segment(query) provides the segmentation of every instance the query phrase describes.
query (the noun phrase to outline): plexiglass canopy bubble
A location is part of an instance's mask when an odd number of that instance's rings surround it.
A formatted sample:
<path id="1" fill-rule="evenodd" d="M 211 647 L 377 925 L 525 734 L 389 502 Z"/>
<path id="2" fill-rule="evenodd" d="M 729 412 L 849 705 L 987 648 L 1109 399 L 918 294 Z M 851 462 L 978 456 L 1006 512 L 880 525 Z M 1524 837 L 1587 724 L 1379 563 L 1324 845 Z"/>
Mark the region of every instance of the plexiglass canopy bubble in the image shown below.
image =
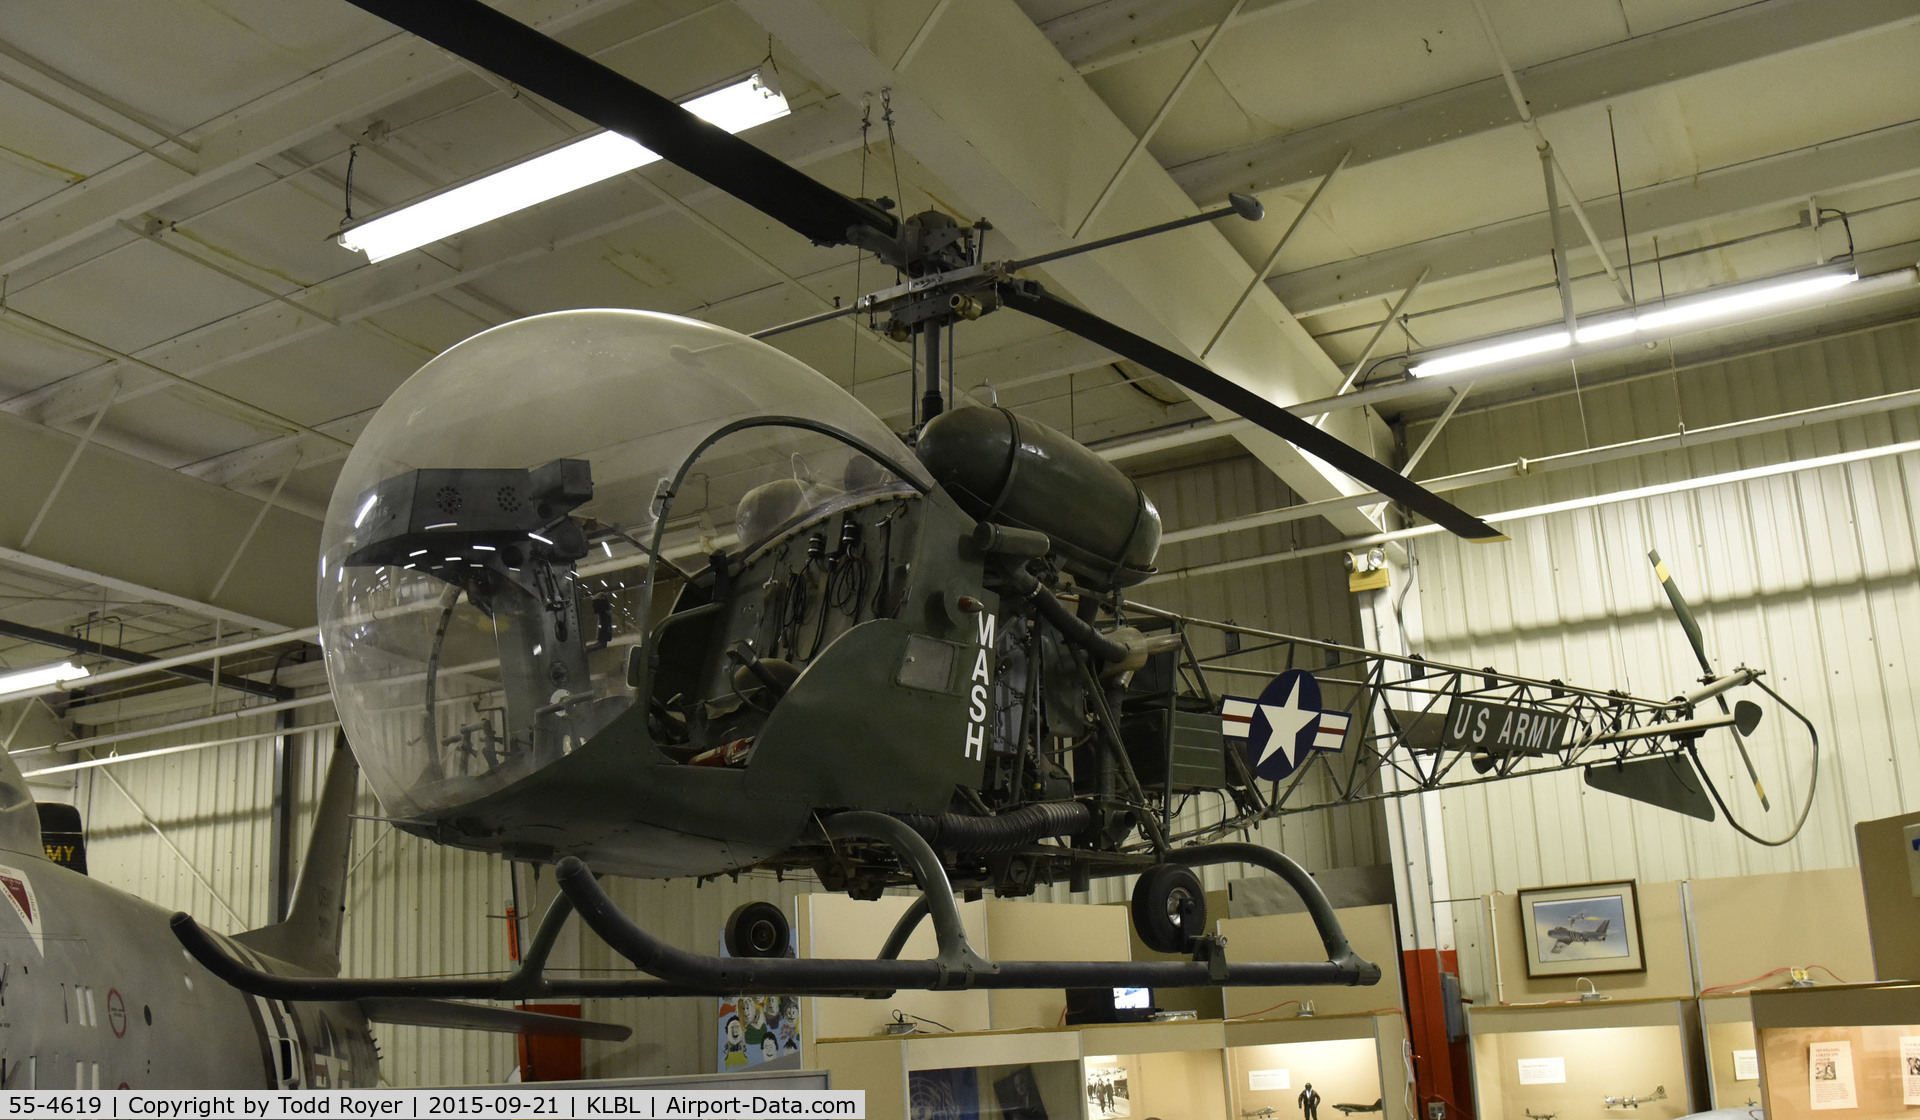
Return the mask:
<path id="1" fill-rule="evenodd" d="M 922 467 L 875 416 L 820 373 L 775 349 L 713 325 L 647 312 L 585 309 L 523 319 L 474 336 L 428 363 L 393 394 L 358 441 L 336 484 L 323 535 L 318 587 L 322 647 L 342 725 L 388 813 L 430 816 L 496 791 L 578 748 L 633 702 L 626 661 L 678 579 L 717 548 L 751 548 L 824 504 L 883 490 L 923 491 L 933 485 Z"/>

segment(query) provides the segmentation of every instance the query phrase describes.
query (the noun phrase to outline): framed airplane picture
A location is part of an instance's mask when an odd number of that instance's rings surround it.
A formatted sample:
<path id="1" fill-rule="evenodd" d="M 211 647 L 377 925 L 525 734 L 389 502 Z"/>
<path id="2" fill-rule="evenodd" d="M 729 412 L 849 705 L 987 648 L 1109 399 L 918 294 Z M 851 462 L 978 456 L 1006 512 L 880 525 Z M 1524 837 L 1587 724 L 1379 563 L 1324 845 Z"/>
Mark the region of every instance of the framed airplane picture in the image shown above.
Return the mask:
<path id="1" fill-rule="evenodd" d="M 1518 899 L 1529 977 L 1645 971 L 1635 881 L 1620 881 L 1520 890 Z"/>

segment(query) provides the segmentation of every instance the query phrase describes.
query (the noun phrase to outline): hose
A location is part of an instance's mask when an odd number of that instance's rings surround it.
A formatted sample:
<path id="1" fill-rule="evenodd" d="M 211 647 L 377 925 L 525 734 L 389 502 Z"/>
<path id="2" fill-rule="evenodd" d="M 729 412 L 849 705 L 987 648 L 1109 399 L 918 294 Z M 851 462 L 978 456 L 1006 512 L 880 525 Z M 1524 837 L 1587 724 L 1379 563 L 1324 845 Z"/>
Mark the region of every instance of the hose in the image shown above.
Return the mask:
<path id="1" fill-rule="evenodd" d="M 1100 633 L 1072 612 L 1030 573 L 1016 569 L 1009 576 L 1014 593 L 1033 602 L 1038 611 L 1067 641 L 1086 650 L 1104 662 L 1120 662 L 1128 657 L 1128 648 Z"/>
<path id="2" fill-rule="evenodd" d="M 995 816 L 985 817 L 951 813 L 933 815 L 903 814 L 898 818 L 923 837 L 934 847 L 969 853 L 993 853 L 1017 850 L 1045 837 L 1075 834 L 1087 828 L 1091 821 L 1091 812 L 1081 802 L 1045 802 L 1019 807 Z"/>

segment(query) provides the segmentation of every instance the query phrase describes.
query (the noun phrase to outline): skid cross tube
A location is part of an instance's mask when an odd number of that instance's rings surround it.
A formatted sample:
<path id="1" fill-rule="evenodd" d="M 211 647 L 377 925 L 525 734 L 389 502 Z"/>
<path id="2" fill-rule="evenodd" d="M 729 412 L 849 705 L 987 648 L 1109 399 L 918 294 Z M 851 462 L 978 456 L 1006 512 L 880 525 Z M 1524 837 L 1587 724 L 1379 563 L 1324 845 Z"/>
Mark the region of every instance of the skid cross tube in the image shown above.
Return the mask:
<path id="1" fill-rule="evenodd" d="M 223 981 L 247 993 L 282 1000 L 342 1001 L 377 996 L 458 999 L 602 998 L 719 995 L 740 992 L 842 996 L 884 996 L 901 989 L 999 988 L 1368 985 L 1378 982 L 1381 970 L 1354 953 L 1324 893 L 1299 864 L 1280 853 L 1254 844 L 1212 844 L 1174 851 L 1172 862 L 1193 866 L 1241 861 L 1276 873 L 1303 898 L 1328 953 L 1327 962 L 1227 962 L 1215 946 L 1207 960 L 1132 962 L 991 962 L 976 955 L 967 943 L 948 878 L 927 841 L 902 822 L 880 813 L 847 811 L 821 822 L 829 838 L 879 840 L 889 844 L 923 891 L 894 926 L 878 959 L 719 958 L 679 950 L 640 929 L 610 900 L 586 864 L 572 856 L 560 861 L 555 878 L 561 892 L 542 918 L 519 968 L 504 977 L 367 979 L 276 975 L 250 966 L 183 912 L 169 923 L 188 954 Z M 575 911 L 610 946 L 650 976 L 646 978 L 552 980 L 545 975 L 546 962 L 563 926 Z M 915 928 L 930 914 L 940 949 L 933 960 L 896 959 Z"/>
<path id="2" fill-rule="evenodd" d="M 1380 967 L 1364 960 L 1352 948 L 1330 902 L 1318 884 L 1300 864 L 1280 852 L 1252 843 L 1218 843 L 1173 850 L 1168 861 L 1192 867 L 1236 862 L 1249 864 L 1273 872 L 1290 886 L 1305 905 L 1326 950 L 1330 963 L 1340 968 L 1352 970 L 1362 978 L 1349 982 L 1370 985 L 1377 982 L 1381 975 Z"/>
<path id="3" fill-rule="evenodd" d="M 950 989 L 964 983 L 979 989 L 1038 989 L 1072 987 L 1150 987 L 1358 985 L 1378 981 L 1379 969 L 1361 962 L 1259 962 L 1221 965 L 1220 961 L 998 962 L 990 970 L 957 977 L 938 960 L 735 958 L 706 956 L 671 947 L 634 924 L 607 897 L 585 864 L 570 856 L 560 862 L 555 879 L 593 930 L 637 967 L 674 984 L 710 993 L 803 994 L 857 990 Z"/>
<path id="4" fill-rule="evenodd" d="M 1283 853 L 1251 843 L 1215 843 L 1173 850 L 1167 861 L 1190 867 L 1242 862 L 1275 873 L 1301 898 L 1328 954 L 1329 963 L 1351 970 L 1360 979 L 1342 982 L 1366 985 L 1376 984 L 1381 975 L 1380 967 L 1361 958 L 1350 944 L 1329 900 L 1312 876 L 1301 865 Z M 928 898 L 923 895 L 900 917 L 879 954 L 881 959 L 895 960 L 918 925 L 928 912 Z"/>
<path id="5" fill-rule="evenodd" d="M 968 943 L 948 878 L 937 854 L 923 836 L 895 817 L 872 811 L 849 811 L 835 814 L 821 822 L 826 835 L 833 840 L 861 839 L 885 841 L 909 871 L 922 894 L 915 906 L 932 915 L 938 947 L 935 962 L 942 968 L 943 984 L 948 974 L 960 979 L 995 967 L 975 953 Z M 913 926 L 907 925 L 904 933 L 896 929 L 900 944 L 889 943 L 896 957 Z"/>
<path id="6" fill-rule="evenodd" d="M 929 912 L 928 896 L 924 894 L 913 902 L 898 920 L 878 955 L 880 959 L 898 959 L 912 933 Z"/>

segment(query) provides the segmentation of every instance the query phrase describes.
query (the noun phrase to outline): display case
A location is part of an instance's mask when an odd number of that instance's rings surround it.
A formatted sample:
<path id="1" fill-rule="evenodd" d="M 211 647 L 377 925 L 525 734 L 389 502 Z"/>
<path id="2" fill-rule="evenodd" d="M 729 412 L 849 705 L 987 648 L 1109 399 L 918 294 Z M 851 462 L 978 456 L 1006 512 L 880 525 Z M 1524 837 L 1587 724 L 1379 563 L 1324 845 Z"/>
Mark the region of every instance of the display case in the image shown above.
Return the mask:
<path id="1" fill-rule="evenodd" d="M 1759 1065 L 1752 1008 L 1748 993 L 1701 997 L 1699 1001 L 1700 1031 L 1706 1062 L 1710 1103 L 1715 1109 L 1733 1108 L 1758 1104 L 1761 1096 Z"/>
<path id="2" fill-rule="evenodd" d="M 1087 1120 L 1210 1120 L 1228 1115 L 1224 1059 L 1225 1036 L 1222 1022 L 1188 1022 L 1125 1024 L 1083 1028 L 1081 1035 L 1085 1113 Z"/>
<path id="3" fill-rule="evenodd" d="M 1220 1120 L 1227 1116 L 1223 1023 L 1215 1021 L 1110 1025 L 1072 1030 L 937 1033 L 823 1042 L 816 1047 L 817 1065 L 831 1072 L 835 1088 L 866 1090 L 868 1120 L 1179 1120 Z"/>
<path id="4" fill-rule="evenodd" d="M 831 1073 L 835 1088 L 865 1090 L 867 1120 L 1076 1120 L 1084 1120 L 1082 1043 L 1076 1031 L 909 1035 L 819 1043 L 814 1054 L 817 1064 Z"/>
<path id="5" fill-rule="evenodd" d="M 1794 1120 L 1842 1110 L 1851 1117 L 1896 1117 L 1920 1107 L 1920 985 L 1908 984 L 1866 984 L 1758 991 L 1750 995 L 1761 1066 L 1762 1102 L 1771 1120 Z"/>
<path id="6" fill-rule="evenodd" d="M 1346 1117 L 1409 1120 L 1409 1080 L 1403 1056 L 1404 1027 L 1397 1013 L 1315 1017 L 1226 1024 L 1229 1118 L 1290 1120 L 1303 1115 L 1300 1099 L 1309 1086 L 1319 1099 L 1318 1115 L 1334 1120 Z"/>
<path id="7" fill-rule="evenodd" d="M 1513 1118 L 1630 1116 L 1637 1120 L 1672 1120 L 1692 1112 L 1686 1024 L 1681 1001 L 1605 1001 L 1581 1004 L 1471 1008 L 1468 1020 L 1478 1115 Z"/>

